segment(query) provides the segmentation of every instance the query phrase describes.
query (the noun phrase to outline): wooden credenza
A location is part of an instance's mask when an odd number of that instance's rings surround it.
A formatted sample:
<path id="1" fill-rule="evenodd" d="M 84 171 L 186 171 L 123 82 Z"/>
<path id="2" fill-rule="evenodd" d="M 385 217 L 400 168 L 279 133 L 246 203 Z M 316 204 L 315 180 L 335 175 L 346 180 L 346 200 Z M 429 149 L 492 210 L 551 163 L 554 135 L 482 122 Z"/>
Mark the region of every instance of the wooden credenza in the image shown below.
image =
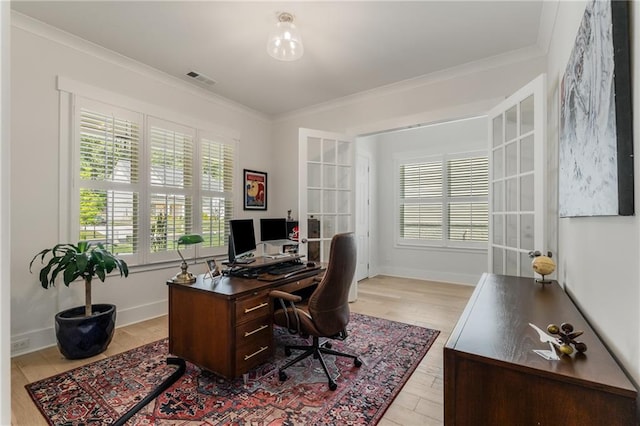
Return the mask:
<path id="1" fill-rule="evenodd" d="M 316 269 L 303 272 L 293 277 L 268 282 L 245 278 L 224 276 L 215 281 L 198 276 L 196 283 L 189 285 L 178 284 L 168 281 L 169 293 L 169 352 L 212 372 L 228 378 L 238 377 L 272 357 L 274 353 L 273 340 L 273 306 L 268 293 L 273 289 L 291 292 L 316 285 L 315 276 L 322 270 Z"/>
<path id="2" fill-rule="evenodd" d="M 581 425 L 638 425 L 637 391 L 633 385 L 567 295 L 555 281 L 544 286 L 529 278 L 484 274 L 444 348 L 444 388 L 445 424 L 449 426 L 458 425 Z M 534 353 L 532 349 L 549 349 L 549 344 L 540 342 L 538 334 L 529 326 L 531 322 L 544 330 L 551 322 L 559 325 L 564 322 L 571 323 L 575 329 L 585 331 L 579 339 L 589 346 L 584 355 L 561 356 L 560 360 L 547 360 Z"/>

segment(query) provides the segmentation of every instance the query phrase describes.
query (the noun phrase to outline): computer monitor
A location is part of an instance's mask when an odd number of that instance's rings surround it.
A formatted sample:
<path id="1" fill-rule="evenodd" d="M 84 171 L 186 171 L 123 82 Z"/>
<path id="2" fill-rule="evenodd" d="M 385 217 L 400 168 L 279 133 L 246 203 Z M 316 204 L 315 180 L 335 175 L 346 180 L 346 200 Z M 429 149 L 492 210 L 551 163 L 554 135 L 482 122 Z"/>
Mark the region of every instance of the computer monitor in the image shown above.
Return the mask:
<path id="1" fill-rule="evenodd" d="M 254 229 L 253 219 L 233 219 L 229 221 L 230 225 L 229 246 L 229 262 L 234 262 L 237 257 L 249 252 L 256 250 L 256 243 Z"/>
<path id="2" fill-rule="evenodd" d="M 288 238 L 287 227 L 287 223 L 286 218 L 260 218 L 260 233 L 262 242 L 268 241 L 279 240 L 284 240 Z"/>

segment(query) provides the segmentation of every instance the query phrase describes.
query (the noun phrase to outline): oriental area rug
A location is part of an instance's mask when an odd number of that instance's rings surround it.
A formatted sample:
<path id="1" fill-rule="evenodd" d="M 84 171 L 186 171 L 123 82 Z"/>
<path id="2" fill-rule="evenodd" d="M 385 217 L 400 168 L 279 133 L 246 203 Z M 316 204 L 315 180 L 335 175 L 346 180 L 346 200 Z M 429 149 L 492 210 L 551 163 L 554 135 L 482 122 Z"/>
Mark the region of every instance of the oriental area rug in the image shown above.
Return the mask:
<path id="1" fill-rule="evenodd" d="M 290 358 L 284 355 L 283 344 L 306 344 L 305 340 L 277 327 L 275 332 L 276 355 L 273 360 L 251 371 L 242 378 L 226 380 L 187 362 L 185 374 L 125 421 L 130 425 L 376 425 L 438 336 L 439 331 L 359 314 L 353 312 L 347 328 L 349 335 L 345 341 L 332 341 L 334 349 L 358 355 L 364 364 L 358 369 L 350 359 L 330 355 L 325 357 L 329 371 L 335 376 L 338 387 L 334 392 L 328 389 L 327 380 L 318 361 L 311 357 L 287 369 L 288 380 L 280 382 L 277 367 L 300 352 L 294 350 Z M 50 425 L 122 424 L 121 417 L 148 396 L 163 381 L 176 372 L 177 367 L 168 363 L 168 340 L 164 339 L 27 385 L 26 389 Z"/>

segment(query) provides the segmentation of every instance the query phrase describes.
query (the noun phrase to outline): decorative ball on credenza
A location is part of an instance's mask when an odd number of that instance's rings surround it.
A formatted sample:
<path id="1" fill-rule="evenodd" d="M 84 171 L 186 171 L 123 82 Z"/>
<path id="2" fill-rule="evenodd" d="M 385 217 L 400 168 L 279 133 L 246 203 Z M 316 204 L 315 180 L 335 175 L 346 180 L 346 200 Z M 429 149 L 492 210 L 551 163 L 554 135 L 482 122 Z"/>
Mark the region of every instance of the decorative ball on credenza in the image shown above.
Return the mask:
<path id="1" fill-rule="evenodd" d="M 556 265 L 552 258 L 552 253 L 549 251 L 546 256 L 541 254 L 538 250 L 529 252 L 529 256 L 533 258 L 532 263 L 532 268 L 536 274 L 537 273 L 543 277 L 540 279 L 536 279 L 536 283 L 537 282 L 545 284 L 552 282 L 544 277 L 549 275 L 555 271 Z"/>
<path id="2" fill-rule="evenodd" d="M 556 345 L 562 354 L 569 355 L 573 353 L 574 349 L 581 354 L 587 351 L 587 345 L 583 342 L 575 340 L 575 339 L 583 334 L 583 331 L 575 331 L 573 325 L 563 322 L 559 328 L 556 324 L 549 324 L 546 330 L 550 333 L 558 336 L 558 341 Z"/>

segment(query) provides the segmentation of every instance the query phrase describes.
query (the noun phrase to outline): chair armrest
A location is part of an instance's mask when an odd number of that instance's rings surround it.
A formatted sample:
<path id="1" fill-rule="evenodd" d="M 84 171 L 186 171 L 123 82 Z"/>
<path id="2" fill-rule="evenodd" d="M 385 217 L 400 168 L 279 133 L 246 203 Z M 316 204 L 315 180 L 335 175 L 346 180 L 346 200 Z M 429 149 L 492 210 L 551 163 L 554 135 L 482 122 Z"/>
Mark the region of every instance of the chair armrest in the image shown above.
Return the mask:
<path id="1" fill-rule="evenodd" d="M 273 290 L 269 293 L 269 297 L 274 298 L 282 299 L 288 301 L 296 303 L 302 301 L 302 297 L 278 290 Z"/>
<path id="2" fill-rule="evenodd" d="M 295 303 L 302 301 L 302 297 L 278 290 L 273 290 L 269 292 L 269 297 L 273 299 L 278 299 L 286 320 L 286 328 L 290 334 L 300 334 L 300 321 Z M 289 304 L 289 308 L 288 310 L 285 304 L 285 299 Z M 289 314 L 289 310 L 293 315 L 293 319 L 290 319 Z"/>

